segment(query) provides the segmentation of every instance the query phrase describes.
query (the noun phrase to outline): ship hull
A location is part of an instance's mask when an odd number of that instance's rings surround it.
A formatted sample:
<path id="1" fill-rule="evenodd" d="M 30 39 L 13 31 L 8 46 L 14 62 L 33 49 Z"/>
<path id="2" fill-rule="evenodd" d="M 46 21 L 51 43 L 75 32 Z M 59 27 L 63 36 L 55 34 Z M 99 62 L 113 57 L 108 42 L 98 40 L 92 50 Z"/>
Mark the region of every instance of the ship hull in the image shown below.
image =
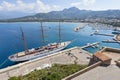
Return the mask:
<path id="1" fill-rule="evenodd" d="M 16 58 L 12 58 L 14 59 L 9 58 L 11 61 L 16 62 L 22 62 L 35 59 L 38 58 L 40 58 L 41 56 L 41 58 L 51 54 L 53 54 L 57 52 L 62 50 L 68 46 L 70 44 L 68 44 L 62 47 L 60 47 L 55 49 L 42 52 L 38 52 L 34 54 L 25 56 L 24 57 Z"/>

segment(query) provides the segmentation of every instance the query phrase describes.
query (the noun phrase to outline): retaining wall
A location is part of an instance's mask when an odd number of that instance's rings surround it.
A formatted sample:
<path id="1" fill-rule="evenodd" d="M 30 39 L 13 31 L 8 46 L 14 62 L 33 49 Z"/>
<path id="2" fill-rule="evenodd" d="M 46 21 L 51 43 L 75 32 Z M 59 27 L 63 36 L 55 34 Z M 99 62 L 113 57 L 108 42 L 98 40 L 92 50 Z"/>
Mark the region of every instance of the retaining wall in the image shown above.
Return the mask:
<path id="1" fill-rule="evenodd" d="M 81 70 L 67 77 L 61 80 L 70 80 L 78 76 L 79 76 L 84 73 L 100 65 L 101 65 L 102 62 L 100 61 L 96 63 Z"/>

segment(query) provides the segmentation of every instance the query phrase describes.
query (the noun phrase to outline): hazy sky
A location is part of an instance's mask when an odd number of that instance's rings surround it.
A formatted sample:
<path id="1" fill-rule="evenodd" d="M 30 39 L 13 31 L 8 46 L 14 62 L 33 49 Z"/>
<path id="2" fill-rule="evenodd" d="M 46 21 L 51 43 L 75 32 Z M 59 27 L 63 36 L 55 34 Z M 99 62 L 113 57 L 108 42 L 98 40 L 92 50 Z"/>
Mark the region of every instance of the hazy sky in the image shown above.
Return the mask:
<path id="1" fill-rule="evenodd" d="M 115 9 L 120 9 L 120 0 L 0 0 L 0 11 L 4 11 L 8 12 L 13 11 L 17 11 L 27 13 L 32 13 L 45 12 L 60 10 L 64 9 L 65 8 L 73 7 L 73 6 L 78 8 L 80 9 L 95 10 L 100 10 Z"/>

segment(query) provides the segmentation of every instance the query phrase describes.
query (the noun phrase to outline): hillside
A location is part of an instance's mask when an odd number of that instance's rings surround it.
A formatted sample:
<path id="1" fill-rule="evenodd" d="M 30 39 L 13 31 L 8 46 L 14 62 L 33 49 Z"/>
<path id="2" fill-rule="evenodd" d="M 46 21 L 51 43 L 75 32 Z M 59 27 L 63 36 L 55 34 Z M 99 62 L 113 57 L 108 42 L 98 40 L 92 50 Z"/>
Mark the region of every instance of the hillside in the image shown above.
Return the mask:
<path id="1" fill-rule="evenodd" d="M 28 16 L 17 18 L 9 19 L 9 21 L 31 21 L 42 20 L 40 19 L 45 20 L 53 20 L 62 19 L 67 20 L 70 19 L 68 20 L 73 19 L 71 20 L 75 19 L 79 20 L 90 19 L 99 19 L 97 18 L 102 19 L 120 19 L 120 10 L 113 10 L 99 11 L 84 10 L 79 10 L 79 9 L 75 7 L 70 7 L 72 8 L 65 9 L 61 11 L 53 11 L 46 13 L 38 13 L 34 15 Z"/>

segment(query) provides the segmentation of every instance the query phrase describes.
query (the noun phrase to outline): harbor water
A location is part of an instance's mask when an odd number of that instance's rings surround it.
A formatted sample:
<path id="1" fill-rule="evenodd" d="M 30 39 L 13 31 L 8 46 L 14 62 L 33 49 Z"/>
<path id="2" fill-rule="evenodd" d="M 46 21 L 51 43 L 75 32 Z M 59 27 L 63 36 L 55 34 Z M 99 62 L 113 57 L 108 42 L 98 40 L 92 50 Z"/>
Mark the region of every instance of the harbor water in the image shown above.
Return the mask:
<path id="1" fill-rule="evenodd" d="M 45 38 L 46 42 L 44 45 L 42 42 L 40 26 L 40 23 L 38 22 L 19 22 L 17 23 L 0 23 L 0 69 L 3 68 L 16 64 L 17 63 L 11 62 L 13 61 L 8 60 L 8 56 L 9 56 L 16 53 L 24 50 L 21 34 L 20 28 L 21 26 L 24 32 L 27 45 L 28 48 L 30 49 L 38 47 L 49 44 L 50 43 L 58 42 L 58 29 L 59 23 L 57 22 L 45 22 L 43 23 L 44 31 Z M 103 25 L 102 28 L 100 28 L 92 26 L 82 23 L 71 23 L 61 22 L 61 29 L 62 41 L 66 41 L 70 40 L 74 41 L 66 48 L 68 48 L 76 46 L 83 46 L 87 44 L 88 43 L 100 42 L 100 44 L 98 48 L 89 47 L 84 49 L 88 51 L 88 52 L 93 53 L 98 50 L 103 46 L 113 47 L 116 48 L 120 48 L 120 44 L 116 43 L 102 43 L 103 40 L 113 40 L 113 37 L 109 36 L 97 35 L 90 36 L 90 34 L 94 32 L 95 30 L 99 30 L 100 33 L 108 34 L 112 34 L 112 30 L 113 31 L 110 27 L 110 29 L 103 28 L 105 27 Z M 79 25 L 84 26 L 86 26 L 82 28 L 78 31 L 76 32 L 75 33 L 74 28 Z"/>

